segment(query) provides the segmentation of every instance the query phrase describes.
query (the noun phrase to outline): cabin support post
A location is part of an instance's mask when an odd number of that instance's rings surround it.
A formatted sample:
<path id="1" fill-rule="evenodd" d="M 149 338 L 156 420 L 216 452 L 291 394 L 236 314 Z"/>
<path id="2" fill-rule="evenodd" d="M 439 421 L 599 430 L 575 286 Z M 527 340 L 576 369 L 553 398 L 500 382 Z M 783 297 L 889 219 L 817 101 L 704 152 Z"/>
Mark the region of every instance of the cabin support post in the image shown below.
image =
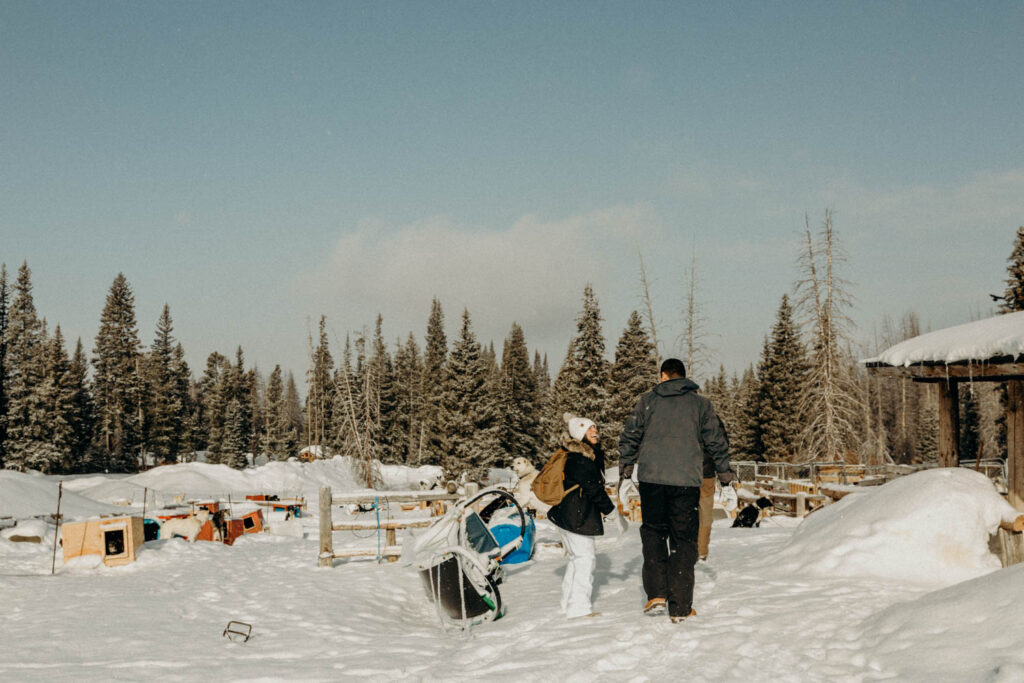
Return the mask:
<path id="1" fill-rule="evenodd" d="M 1006 411 L 1007 447 L 1007 478 L 1008 502 L 1018 510 L 1024 511 L 1024 380 L 1018 379 L 1006 381 L 1008 398 L 1008 403 Z"/>
<path id="2" fill-rule="evenodd" d="M 940 467 L 957 467 L 959 463 L 959 410 L 958 383 L 954 381 L 938 382 L 939 396 L 939 433 L 938 454 Z"/>

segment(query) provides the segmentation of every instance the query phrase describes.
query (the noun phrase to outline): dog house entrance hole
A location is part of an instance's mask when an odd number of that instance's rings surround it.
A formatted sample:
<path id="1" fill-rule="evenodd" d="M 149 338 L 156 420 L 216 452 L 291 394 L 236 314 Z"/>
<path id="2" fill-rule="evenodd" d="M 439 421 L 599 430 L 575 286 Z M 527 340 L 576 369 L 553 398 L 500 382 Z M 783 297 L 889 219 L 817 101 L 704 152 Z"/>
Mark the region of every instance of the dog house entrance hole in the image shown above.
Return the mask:
<path id="1" fill-rule="evenodd" d="M 115 530 L 109 530 L 104 532 L 104 545 L 107 556 L 115 556 L 124 554 L 126 546 L 125 539 L 125 529 L 117 529 Z"/>
<path id="2" fill-rule="evenodd" d="M 243 519 L 243 523 L 244 529 L 249 530 L 255 528 L 255 521 L 253 517 L 250 516 Z"/>

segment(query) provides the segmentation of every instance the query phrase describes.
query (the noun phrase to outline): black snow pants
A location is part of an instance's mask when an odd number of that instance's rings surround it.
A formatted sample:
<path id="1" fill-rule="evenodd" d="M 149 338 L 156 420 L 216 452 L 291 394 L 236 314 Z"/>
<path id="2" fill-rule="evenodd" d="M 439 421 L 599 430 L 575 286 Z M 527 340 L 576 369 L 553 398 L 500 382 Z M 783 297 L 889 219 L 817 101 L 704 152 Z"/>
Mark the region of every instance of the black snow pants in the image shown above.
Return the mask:
<path id="1" fill-rule="evenodd" d="M 683 487 L 641 482 L 638 486 L 641 500 L 642 523 L 640 531 L 643 556 L 642 579 L 647 598 L 666 597 L 670 616 L 687 616 L 691 610 L 694 587 L 694 567 L 696 562 L 699 525 L 699 487 Z"/>

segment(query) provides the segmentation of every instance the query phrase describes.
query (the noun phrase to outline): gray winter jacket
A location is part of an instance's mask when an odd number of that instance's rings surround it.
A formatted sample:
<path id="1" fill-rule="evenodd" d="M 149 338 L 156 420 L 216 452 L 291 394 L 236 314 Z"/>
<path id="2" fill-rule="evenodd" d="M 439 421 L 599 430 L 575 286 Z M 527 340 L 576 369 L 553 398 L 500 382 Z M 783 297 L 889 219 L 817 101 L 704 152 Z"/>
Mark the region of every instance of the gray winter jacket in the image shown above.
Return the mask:
<path id="1" fill-rule="evenodd" d="M 638 462 L 638 481 L 676 486 L 699 487 L 702 483 L 705 452 L 711 458 L 718 473 L 729 472 L 730 463 L 728 439 L 709 399 L 697 393 L 698 386 L 687 378 L 675 378 L 660 383 L 640 398 L 619 439 L 620 467 Z"/>

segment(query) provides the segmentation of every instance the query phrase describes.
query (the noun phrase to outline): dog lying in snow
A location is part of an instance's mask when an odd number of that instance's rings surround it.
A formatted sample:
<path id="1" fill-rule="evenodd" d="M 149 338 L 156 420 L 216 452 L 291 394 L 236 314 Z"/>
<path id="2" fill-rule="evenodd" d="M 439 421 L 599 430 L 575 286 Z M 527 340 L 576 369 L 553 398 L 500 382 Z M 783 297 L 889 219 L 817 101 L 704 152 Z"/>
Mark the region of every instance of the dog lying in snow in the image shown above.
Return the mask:
<path id="1" fill-rule="evenodd" d="M 540 471 L 527 459 L 521 456 L 513 459 L 511 467 L 519 479 L 512 492 L 514 496 L 521 506 L 532 508 L 538 512 L 545 514 L 551 507 L 538 499 L 532 490 L 532 485 Z"/>
<path id="2" fill-rule="evenodd" d="M 174 518 L 167 520 L 161 525 L 159 537 L 162 539 L 176 536 L 182 536 L 191 542 L 195 541 L 203 526 L 209 520 L 210 516 L 209 510 L 201 509 L 198 513 L 186 518 Z"/>
<path id="3" fill-rule="evenodd" d="M 763 518 L 765 510 L 773 506 L 772 501 L 766 497 L 759 497 L 755 503 L 746 505 L 738 514 L 732 525 L 733 528 L 740 527 L 752 528 L 753 527 L 759 527 L 760 522 Z"/>

